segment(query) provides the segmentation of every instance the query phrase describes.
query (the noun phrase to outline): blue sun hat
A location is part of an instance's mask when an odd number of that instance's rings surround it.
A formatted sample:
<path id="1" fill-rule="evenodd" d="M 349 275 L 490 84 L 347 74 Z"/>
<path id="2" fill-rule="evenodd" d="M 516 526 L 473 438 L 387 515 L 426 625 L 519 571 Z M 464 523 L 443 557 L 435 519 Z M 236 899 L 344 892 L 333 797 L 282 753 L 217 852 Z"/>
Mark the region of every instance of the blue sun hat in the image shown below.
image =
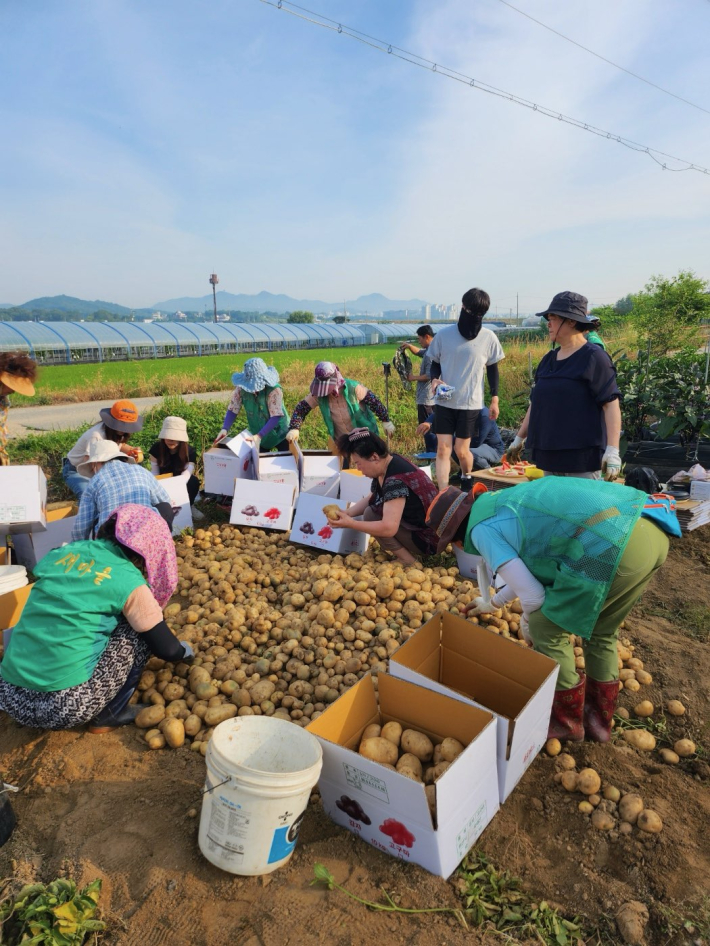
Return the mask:
<path id="1" fill-rule="evenodd" d="M 279 373 L 275 367 L 269 366 L 260 358 L 250 358 L 244 364 L 243 371 L 234 373 L 231 379 L 234 385 L 250 393 L 256 393 L 267 387 L 274 387 L 279 384 Z"/>

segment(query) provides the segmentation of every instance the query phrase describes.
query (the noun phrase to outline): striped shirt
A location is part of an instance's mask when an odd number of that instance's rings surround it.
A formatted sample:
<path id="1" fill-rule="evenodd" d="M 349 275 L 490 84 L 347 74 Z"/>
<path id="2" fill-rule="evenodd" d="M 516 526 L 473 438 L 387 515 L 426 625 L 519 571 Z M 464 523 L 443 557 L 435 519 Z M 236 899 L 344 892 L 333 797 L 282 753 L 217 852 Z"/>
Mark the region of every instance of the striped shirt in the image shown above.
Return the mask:
<path id="1" fill-rule="evenodd" d="M 106 463 L 91 480 L 81 498 L 78 514 L 71 536 L 72 541 L 90 538 L 93 530 L 97 530 L 120 505 L 133 504 L 151 507 L 163 502 L 171 504 L 170 496 L 161 484 L 142 466 L 130 464 L 121 460 L 113 460 Z"/>

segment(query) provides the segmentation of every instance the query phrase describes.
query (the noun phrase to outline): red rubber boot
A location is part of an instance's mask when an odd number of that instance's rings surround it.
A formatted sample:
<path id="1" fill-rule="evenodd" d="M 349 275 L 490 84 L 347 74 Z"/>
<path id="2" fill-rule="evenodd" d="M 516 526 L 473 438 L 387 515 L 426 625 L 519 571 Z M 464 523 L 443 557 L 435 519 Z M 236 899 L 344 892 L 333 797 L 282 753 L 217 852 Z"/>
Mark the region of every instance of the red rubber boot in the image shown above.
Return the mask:
<path id="1" fill-rule="evenodd" d="M 553 700 L 549 729 L 547 739 L 555 738 L 561 741 L 582 741 L 584 737 L 584 726 L 583 722 L 585 693 L 585 679 L 582 675 L 577 685 L 569 689 L 556 691 Z"/>
<path id="2" fill-rule="evenodd" d="M 587 681 L 584 710 L 584 728 L 587 739 L 597 742 L 609 742 L 613 716 L 617 705 L 619 694 L 619 681 L 600 682 L 588 677 Z"/>

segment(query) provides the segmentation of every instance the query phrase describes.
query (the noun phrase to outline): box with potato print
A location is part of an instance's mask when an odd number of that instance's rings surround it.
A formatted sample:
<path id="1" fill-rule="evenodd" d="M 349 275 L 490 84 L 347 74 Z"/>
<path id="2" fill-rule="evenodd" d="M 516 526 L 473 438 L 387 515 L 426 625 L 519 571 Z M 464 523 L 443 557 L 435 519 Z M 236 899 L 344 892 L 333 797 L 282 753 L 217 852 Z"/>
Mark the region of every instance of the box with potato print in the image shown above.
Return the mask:
<path id="1" fill-rule="evenodd" d="M 336 505 L 344 511 L 347 507 L 347 502 L 309 493 L 301 492 L 298 498 L 290 538 L 292 542 L 309 546 L 327 552 L 346 555 L 351 553 L 364 554 L 367 549 L 369 536 L 351 529 L 333 529 L 322 509 L 327 505 Z"/>
<path id="2" fill-rule="evenodd" d="M 231 524 L 283 531 L 288 531 L 292 520 L 295 491 L 294 486 L 255 481 L 236 480 L 230 518 Z"/>
<path id="3" fill-rule="evenodd" d="M 500 801 L 505 801 L 545 743 L 559 667 L 554 660 L 450 613 L 436 615 L 412 635 L 390 658 L 390 673 L 399 678 L 413 682 L 494 713 L 498 720 L 498 741 L 497 760 Z"/>
<path id="4" fill-rule="evenodd" d="M 324 752 L 319 788 L 325 810 L 330 818 L 384 853 L 418 864 L 433 874 L 446 878 L 452 873 L 499 809 L 496 763 L 496 719 L 488 712 L 386 674 L 379 674 L 377 691 L 370 673 L 343 694 L 306 728 L 318 738 Z M 403 730 L 414 730 L 435 744 L 449 737 L 461 744 L 454 760 L 430 786 L 358 753 L 367 726 L 399 723 Z"/>

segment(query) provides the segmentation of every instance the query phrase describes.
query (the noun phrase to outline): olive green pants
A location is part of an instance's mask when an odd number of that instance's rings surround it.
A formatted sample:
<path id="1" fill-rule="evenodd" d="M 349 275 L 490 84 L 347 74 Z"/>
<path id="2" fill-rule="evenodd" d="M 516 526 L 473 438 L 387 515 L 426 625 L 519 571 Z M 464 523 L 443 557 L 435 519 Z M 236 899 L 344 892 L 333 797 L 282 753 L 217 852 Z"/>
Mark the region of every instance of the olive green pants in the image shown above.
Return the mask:
<path id="1" fill-rule="evenodd" d="M 606 682 L 618 679 L 617 641 L 619 626 L 643 592 L 654 574 L 667 558 L 669 543 L 667 535 L 650 521 L 640 518 L 635 525 L 620 561 L 603 608 L 600 613 L 590 638 L 582 641 L 586 673 L 595 681 Z M 557 685 L 558 691 L 576 686 L 579 681 L 570 634 L 547 618 L 538 610 L 529 615 L 529 630 L 535 650 L 556 660 L 560 667 Z"/>

